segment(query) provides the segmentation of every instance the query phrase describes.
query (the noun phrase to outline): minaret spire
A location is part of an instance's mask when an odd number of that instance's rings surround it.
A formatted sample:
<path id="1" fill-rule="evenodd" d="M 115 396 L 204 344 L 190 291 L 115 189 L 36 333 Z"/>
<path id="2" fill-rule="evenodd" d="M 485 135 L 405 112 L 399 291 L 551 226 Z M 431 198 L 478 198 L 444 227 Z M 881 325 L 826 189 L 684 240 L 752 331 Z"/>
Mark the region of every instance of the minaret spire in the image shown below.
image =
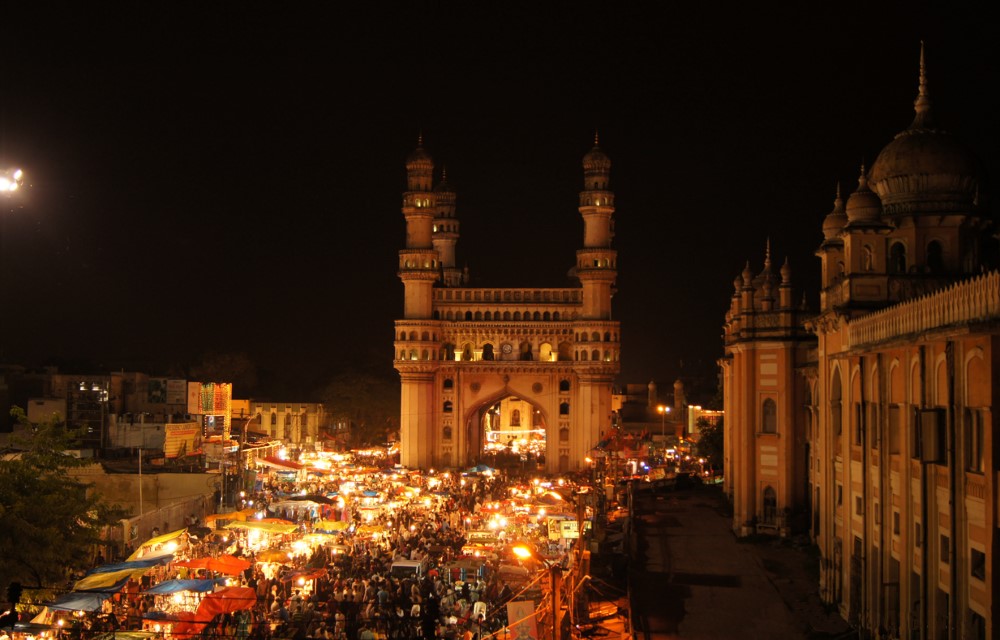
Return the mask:
<path id="1" fill-rule="evenodd" d="M 928 128 L 932 127 L 931 114 L 931 104 L 927 79 L 925 57 L 925 49 L 924 42 L 921 40 L 920 47 L 919 72 L 918 87 L 918 95 L 914 102 L 915 116 L 914 120 L 910 128 L 915 129 Z"/>

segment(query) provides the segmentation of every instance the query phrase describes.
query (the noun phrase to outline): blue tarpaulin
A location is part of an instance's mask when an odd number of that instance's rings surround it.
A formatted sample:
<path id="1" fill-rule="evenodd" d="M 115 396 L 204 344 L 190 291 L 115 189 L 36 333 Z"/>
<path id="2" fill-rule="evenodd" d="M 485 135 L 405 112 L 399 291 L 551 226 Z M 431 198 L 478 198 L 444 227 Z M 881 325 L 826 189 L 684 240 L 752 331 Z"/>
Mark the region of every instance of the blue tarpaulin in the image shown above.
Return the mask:
<path id="1" fill-rule="evenodd" d="M 86 575 L 90 575 L 100 573 L 108 573 L 127 570 L 136 570 L 148 568 L 169 563 L 174 559 L 172 555 L 161 556 L 117 563 L 102 565 L 88 571 Z"/>
<path id="2" fill-rule="evenodd" d="M 53 602 L 46 605 L 51 609 L 57 610 L 74 611 L 95 611 L 101 608 L 103 601 L 111 597 L 112 593 L 96 592 L 69 592 L 60 596 Z"/>
<path id="3" fill-rule="evenodd" d="M 216 585 L 224 585 L 226 581 L 225 577 L 215 579 L 176 579 L 163 581 L 152 587 L 144 591 L 144 593 L 151 594 L 171 594 L 184 591 L 203 592 L 213 591 Z"/>

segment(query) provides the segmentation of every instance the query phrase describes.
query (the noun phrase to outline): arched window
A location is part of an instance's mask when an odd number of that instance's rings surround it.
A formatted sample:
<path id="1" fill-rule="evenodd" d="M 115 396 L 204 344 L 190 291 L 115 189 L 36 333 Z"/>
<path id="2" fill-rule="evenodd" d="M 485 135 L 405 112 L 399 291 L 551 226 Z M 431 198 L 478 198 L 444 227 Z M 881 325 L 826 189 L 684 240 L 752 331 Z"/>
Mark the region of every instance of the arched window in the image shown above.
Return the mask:
<path id="1" fill-rule="evenodd" d="M 286 412 L 284 420 L 284 424 L 286 427 L 291 426 L 292 422 L 291 414 L 287 413 Z"/>
<path id="2" fill-rule="evenodd" d="M 888 269 L 890 273 L 905 273 L 907 268 L 906 261 L 906 250 L 905 245 L 901 242 L 895 242 L 890 248 Z"/>
<path id="3" fill-rule="evenodd" d="M 514 427 L 515 426 L 520 426 L 520 410 L 514 409 L 511 413 L 510 426 Z"/>
<path id="4" fill-rule="evenodd" d="M 446 389 L 451 389 L 455 386 L 454 385 L 453 379 L 449 378 L 446 378 L 443 382 L 443 388 Z"/>
<path id="5" fill-rule="evenodd" d="M 568 402 L 562 402 L 559 407 L 559 414 L 564 416 L 569 414 L 570 407 Z"/>
<path id="6" fill-rule="evenodd" d="M 832 378 L 830 392 L 830 406 L 831 428 L 835 436 L 840 436 L 842 432 L 842 411 L 841 407 L 842 389 L 840 374 L 839 369 L 835 369 Z"/>
<path id="7" fill-rule="evenodd" d="M 426 341 L 430 339 L 429 336 L 429 332 L 425 331 L 421 334 L 421 340 Z"/>
<path id="8" fill-rule="evenodd" d="M 463 349 L 462 356 L 462 361 L 473 361 L 473 352 L 471 346 L 468 344 L 466 344 Z"/>
<path id="9" fill-rule="evenodd" d="M 400 333 L 400 335 L 399 339 L 403 341 L 407 340 L 406 339 L 406 332 L 404 331 Z"/>
<path id="10" fill-rule="evenodd" d="M 592 351 L 591 356 L 591 360 L 595 361 L 599 361 L 600 359 L 600 352 L 596 349 Z"/>
<path id="11" fill-rule="evenodd" d="M 513 320 L 516 321 L 520 321 L 521 319 L 521 312 L 519 311 L 515 311 L 513 315 Z"/>
<path id="12" fill-rule="evenodd" d="M 944 272 L 943 249 L 942 245 L 938 240 L 934 240 L 927 244 L 927 266 L 929 271 L 934 274 L 938 274 Z"/>
<path id="13" fill-rule="evenodd" d="M 610 342 L 611 340 L 611 333 L 609 332 L 605 332 L 604 337 L 604 341 L 606 342 Z"/>
<path id="14" fill-rule="evenodd" d="M 777 503 L 776 492 L 772 487 L 768 486 L 763 490 L 762 508 L 762 524 L 776 524 Z"/>
<path id="15" fill-rule="evenodd" d="M 539 321 L 541 320 L 541 316 L 540 312 L 536 311 L 533 313 L 533 317 L 532 317 L 534 321 Z"/>
<path id="16" fill-rule="evenodd" d="M 445 440 L 452 440 L 452 426 L 444 426 L 442 432 L 442 438 Z"/>
<path id="17" fill-rule="evenodd" d="M 579 357 L 580 355 L 579 360 L 583 361 L 587 361 L 588 357 L 588 352 L 584 350 L 580 352 Z"/>
<path id="18" fill-rule="evenodd" d="M 543 315 L 543 321 L 550 321 L 551 316 L 550 313 L 551 312 L 546 311 Z"/>
<path id="19" fill-rule="evenodd" d="M 600 342 L 601 338 L 599 332 L 594 331 L 591 336 L 591 340 L 594 342 Z"/>
<path id="20" fill-rule="evenodd" d="M 452 401 L 445 401 L 443 405 L 443 412 L 447 413 L 451 413 L 453 410 L 453 405 Z"/>
<path id="21" fill-rule="evenodd" d="M 761 417 L 762 433 L 777 433 L 777 409 L 775 401 L 770 398 L 766 398 L 762 405 Z"/>
<path id="22" fill-rule="evenodd" d="M 473 315 L 471 311 L 466 311 L 465 314 L 465 320 L 468 321 L 472 321 L 473 319 Z"/>
<path id="23" fill-rule="evenodd" d="M 417 339 L 417 335 L 416 331 L 411 331 L 409 335 L 409 340 L 414 341 L 418 340 Z"/>
<path id="24" fill-rule="evenodd" d="M 559 321 L 560 319 L 560 315 L 558 311 L 552 313 L 552 320 L 555 321 Z"/>
<path id="25" fill-rule="evenodd" d="M 477 321 L 481 321 L 482 319 L 482 312 L 480 311 L 476 311 L 475 314 L 475 320 Z"/>
<path id="26" fill-rule="evenodd" d="M 511 319 L 511 314 L 508 310 L 503 313 L 503 320 L 506 321 L 510 321 Z"/>
<path id="27" fill-rule="evenodd" d="M 277 417 L 276 413 L 271 413 L 270 420 L 271 427 L 272 426 L 276 426 L 277 424 Z"/>
<path id="28" fill-rule="evenodd" d="M 562 379 L 559 383 L 559 391 L 564 392 L 568 392 L 570 389 L 570 381 L 567 379 Z"/>
<path id="29" fill-rule="evenodd" d="M 490 361 L 494 360 L 493 345 L 488 343 L 483 346 L 482 355 L 482 360 L 486 361 Z"/>
<path id="30" fill-rule="evenodd" d="M 492 312 L 488 311 L 486 311 L 484 315 L 484 320 L 487 321 L 491 321 L 492 319 Z"/>

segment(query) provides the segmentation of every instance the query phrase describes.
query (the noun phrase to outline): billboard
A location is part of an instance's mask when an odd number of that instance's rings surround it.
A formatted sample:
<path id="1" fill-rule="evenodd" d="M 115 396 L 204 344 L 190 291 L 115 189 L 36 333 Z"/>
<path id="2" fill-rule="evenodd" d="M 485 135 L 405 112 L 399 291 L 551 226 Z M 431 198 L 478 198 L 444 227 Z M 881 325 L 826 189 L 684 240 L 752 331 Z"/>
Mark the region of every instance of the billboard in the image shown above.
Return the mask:
<path id="1" fill-rule="evenodd" d="M 183 406 L 187 404 L 187 381 L 182 379 L 166 379 L 166 401 L 168 405 Z"/>
<path id="2" fill-rule="evenodd" d="M 170 459 L 189 455 L 201 449 L 202 445 L 202 434 L 200 425 L 194 422 L 186 422 L 184 423 L 169 423 L 165 425 L 164 457 Z"/>
<path id="3" fill-rule="evenodd" d="M 212 421 L 217 428 L 221 422 L 221 434 L 224 442 L 230 438 L 230 424 L 232 412 L 232 383 L 200 383 L 197 411 L 191 412 L 204 416 L 214 416 Z"/>
<path id="4" fill-rule="evenodd" d="M 165 404 L 167 400 L 167 378 L 149 378 L 147 382 L 147 404 Z"/>

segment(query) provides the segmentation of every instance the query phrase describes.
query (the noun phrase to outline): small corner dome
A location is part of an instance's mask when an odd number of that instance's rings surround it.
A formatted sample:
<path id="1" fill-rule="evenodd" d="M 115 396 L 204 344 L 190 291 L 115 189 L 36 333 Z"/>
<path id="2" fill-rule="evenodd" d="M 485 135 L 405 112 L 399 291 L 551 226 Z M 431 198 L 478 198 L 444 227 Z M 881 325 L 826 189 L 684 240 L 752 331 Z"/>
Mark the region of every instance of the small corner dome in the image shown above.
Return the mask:
<path id="1" fill-rule="evenodd" d="M 849 196 L 846 206 L 846 215 L 848 223 L 857 223 L 878 221 L 882 210 L 882 204 L 878 196 L 868 186 L 868 181 L 863 169 L 857 189 Z"/>
<path id="2" fill-rule="evenodd" d="M 837 196 L 834 202 L 834 208 L 824 219 L 822 228 L 825 240 L 831 240 L 837 237 L 847 222 L 847 216 L 845 212 L 844 203 L 840 195 L 839 186 Z"/>

